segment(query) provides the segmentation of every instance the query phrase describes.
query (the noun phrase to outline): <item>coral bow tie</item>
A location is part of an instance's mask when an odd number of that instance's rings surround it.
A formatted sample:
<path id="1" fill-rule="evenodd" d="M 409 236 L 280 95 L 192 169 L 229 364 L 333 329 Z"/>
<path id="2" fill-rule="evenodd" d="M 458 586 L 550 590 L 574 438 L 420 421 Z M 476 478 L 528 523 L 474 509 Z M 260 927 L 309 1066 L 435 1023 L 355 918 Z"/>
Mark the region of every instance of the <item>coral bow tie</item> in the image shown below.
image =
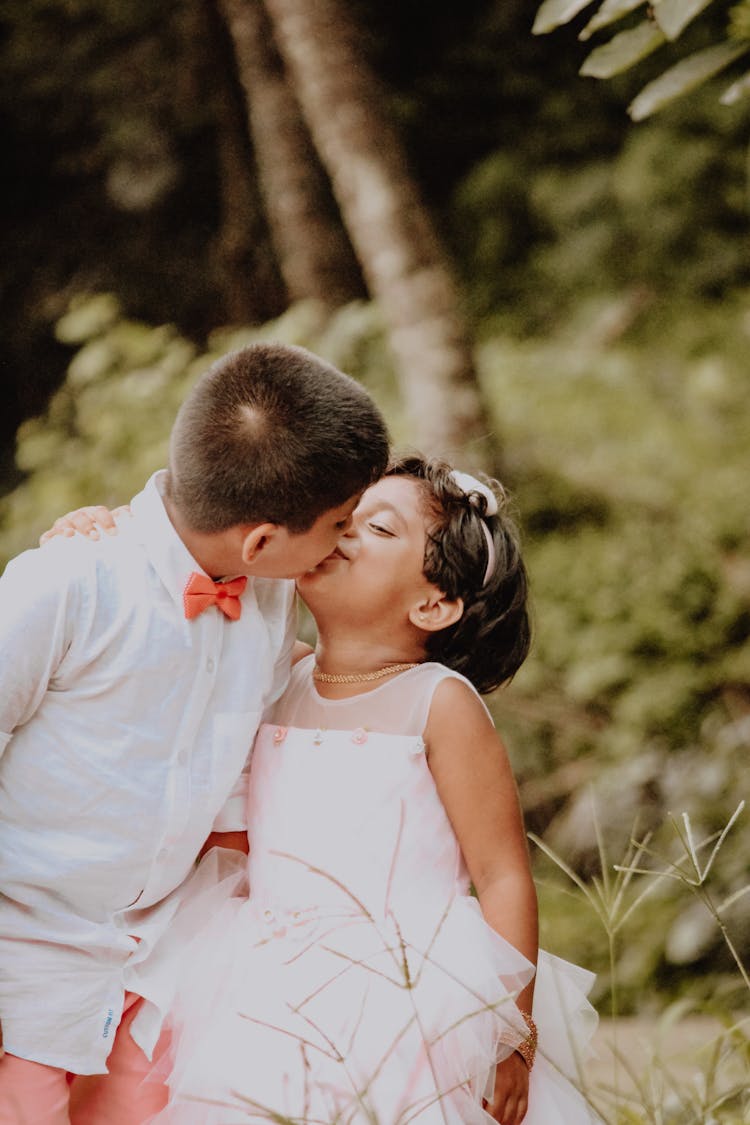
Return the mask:
<path id="1" fill-rule="evenodd" d="M 185 617 L 189 619 L 195 618 L 209 606 L 216 605 L 230 620 L 239 620 L 242 608 L 240 597 L 247 583 L 247 578 L 243 576 L 224 582 L 216 582 L 204 574 L 193 572 L 188 579 L 183 592 L 183 601 Z"/>

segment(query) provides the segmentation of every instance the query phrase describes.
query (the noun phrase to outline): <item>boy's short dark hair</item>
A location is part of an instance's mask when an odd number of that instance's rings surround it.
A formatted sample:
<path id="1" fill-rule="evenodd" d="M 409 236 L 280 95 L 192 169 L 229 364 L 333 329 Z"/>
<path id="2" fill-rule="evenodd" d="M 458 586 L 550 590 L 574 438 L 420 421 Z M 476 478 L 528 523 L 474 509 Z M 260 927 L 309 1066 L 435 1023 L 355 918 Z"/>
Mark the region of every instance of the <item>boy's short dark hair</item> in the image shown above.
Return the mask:
<path id="1" fill-rule="evenodd" d="M 199 532 L 219 532 L 237 524 L 269 522 L 284 526 L 294 533 L 306 531 L 327 510 L 338 507 L 379 478 L 387 468 L 388 435 L 382 416 L 365 390 L 356 381 L 303 348 L 273 343 L 259 343 L 231 353 L 216 362 L 199 380 L 179 410 L 171 435 L 167 493 L 190 528 Z"/>

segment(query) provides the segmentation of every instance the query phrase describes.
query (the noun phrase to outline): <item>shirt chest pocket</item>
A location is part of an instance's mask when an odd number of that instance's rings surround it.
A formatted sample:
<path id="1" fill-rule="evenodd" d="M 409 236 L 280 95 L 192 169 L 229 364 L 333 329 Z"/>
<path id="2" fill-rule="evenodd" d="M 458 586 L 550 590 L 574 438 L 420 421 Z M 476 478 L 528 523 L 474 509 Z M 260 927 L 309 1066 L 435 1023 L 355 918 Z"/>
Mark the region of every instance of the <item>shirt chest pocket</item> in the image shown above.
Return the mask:
<path id="1" fill-rule="evenodd" d="M 230 790 L 249 762 L 251 751 L 262 713 L 260 709 L 240 712 L 221 712 L 214 716 L 211 744 L 211 787 Z"/>

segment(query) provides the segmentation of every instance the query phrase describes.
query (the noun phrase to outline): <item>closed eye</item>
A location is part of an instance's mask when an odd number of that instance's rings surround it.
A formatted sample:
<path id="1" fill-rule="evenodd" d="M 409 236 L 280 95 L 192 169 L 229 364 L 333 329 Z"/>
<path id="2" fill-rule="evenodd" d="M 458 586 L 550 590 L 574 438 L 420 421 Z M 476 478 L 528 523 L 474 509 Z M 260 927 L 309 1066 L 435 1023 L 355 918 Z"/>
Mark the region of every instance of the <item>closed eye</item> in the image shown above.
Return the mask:
<path id="1" fill-rule="evenodd" d="M 370 521 L 368 526 L 377 533 L 390 537 L 395 537 L 395 532 L 391 529 Z"/>

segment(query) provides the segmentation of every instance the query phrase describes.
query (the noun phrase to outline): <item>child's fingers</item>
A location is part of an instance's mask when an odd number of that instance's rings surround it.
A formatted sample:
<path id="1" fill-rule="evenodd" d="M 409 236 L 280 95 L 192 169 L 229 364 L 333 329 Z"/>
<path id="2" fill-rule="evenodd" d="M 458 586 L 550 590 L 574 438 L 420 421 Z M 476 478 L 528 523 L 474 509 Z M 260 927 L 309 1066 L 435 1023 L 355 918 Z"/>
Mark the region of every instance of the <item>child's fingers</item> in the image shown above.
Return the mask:
<path id="1" fill-rule="evenodd" d="M 95 507 L 86 507 L 68 513 L 54 522 L 52 530 L 57 528 L 64 533 L 73 532 L 78 532 L 93 539 L 99 539 L 99 532 L 96 526 Z"/>
<path id="2" fill-rule="evenodd" d="M 116 533 L 116 526 L 112 513 L 105 506 L 88 506 L 68 513 L 55 521 L 50 529 L 40 537 L 40 546 L 59 534 L 68 537 L 77 532 L 93 540 L 100 539 L 100 528 L 110 534 Z"/>
<path id="3" fill-rule="evenodd" d="M 498 1064 L 493 1100 L 486 1108 L 495 1121 L 502 1125 L 521 1125 L 527 1111 L 529 1074 L 525 1063 L 517 1053 L 513 1052 L 509 1057 Z"/>
<path id="4" fill-rule="evenodd" d="M 518 1097 L 510 1094 L 506 1097 L 485 1107 L 497 1125 L 522 1125 L 527 1109 L 527 1102 L 525 1097 Z"/>
<path id="5" fill-rule="evenodd" d="M 74 529 L 58 527 L 54 526 L 42 534 L 39 539 L 39 545 L 42 546 L 53 538 L 60 536 L 71 537 L 75 534 Z"/>
<path id="6" fill-rule="evenodd" d="M 93 539 L 98 539 L 102 530 L 110 534 L 116 533 L 116 525 L 114 515 L 107 507 L 100 505 L 94 505 L 81 508 L 62 517 L 63 524 Z"/>
<path id="7" fill-rule="evenodd" d="M 42 545 L 57 536 L 71 537 L 79 530 L 72 522 L 72 517 L 77 513 L 69 513 L 64 516 L 60 517 L 54 521 L 51 527 L 40 536 L 39 543 Z M 89 523 L 83 531 L 87 531 L 89 526 L 94 526 Z"/>
<path id="8" fill-rule="evenodd" d="M 112 511 L 103 505 L 99 505 L 85 509 L 90 515 L 97 525 L 107 533 L 116 533 L 116 516 L 126 511 L 130 515 L 130 510 L 128 506 L 123 506 Z"/>

